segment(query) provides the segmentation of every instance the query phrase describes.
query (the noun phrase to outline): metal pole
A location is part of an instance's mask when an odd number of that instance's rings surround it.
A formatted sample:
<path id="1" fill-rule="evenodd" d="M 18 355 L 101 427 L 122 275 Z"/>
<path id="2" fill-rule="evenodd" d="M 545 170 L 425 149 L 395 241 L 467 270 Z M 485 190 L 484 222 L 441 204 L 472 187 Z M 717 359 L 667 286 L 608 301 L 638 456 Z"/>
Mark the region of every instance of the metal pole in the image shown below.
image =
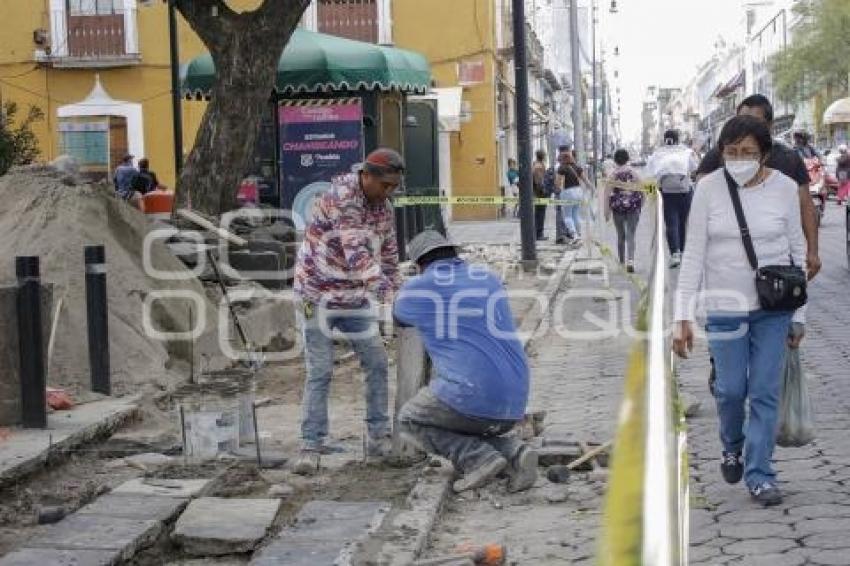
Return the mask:
<path id="1" fill-rule="evenodd" d="M 578 21 L 578 0 L 568 0 L 570 4 L 570 41 L 571 63 L 571 76 L 574 98 L 572 111 L 574 134 L 574 146 L 577 161 L 582 162 L 585 156 L 583 112 L 583 99 L 581 89 L 580 48 L 580 43 Z"/>
<path id="2" fill-rule="evenodd" d="M 512 0 L 516 95 L 515 99 L 518 149 L 520 202 L 520 215 L 522 255 L 524 269 L 535 269 L 537 265 L 536 234 L 534 219 L 534 199 L 532 188 L 531 152 L 527 57 L 524 0 Z"/>
<path id="3" fill-rule="evenodd" d="M 592 177 L 594 184 L 597 182 L 598 168 L 600 161 L 599 157 L 598 122 L 598 103 L 597 62 L 596 39 L 596 23 L 597 25 L 596 15 L 597 9 L 595 0 L 591 4 L 592 44 L 592 103 L 591 107 L 592 117 L 592 130 L 593 158 L 591 162 Z"/>
<path id="4" fill-rule="evenodd" d="M 177 19 L 175 1 L 169 0 L 168 7 L 170 54 L 171 87 L 172 93 L 172 109 L 173 131 L 175 178 L 179 179 L 182 170 L 183 160 L 183 147 L 182 114 L 179 69 L 179 51 Z"/>
<path id="5" fill-rule="evenodd" d="M 84 252 L 85 264 L 85 275 L 89 353 L 92 391 L 106 395 L 111 395 L 108 319 L 108 303 L 106 287 L 106 276 L 105 253 L 103 245 L 85 246 Z"/>
<path id="6" fill-rule="evenodd" d="M 22 425 L 26 428 L 47 428 L 46 403 L 46 384 L 43 349 L 43 329 L 41 311 L 41 288 L 39 258 L 35 256 L 16 257 L 18 334 L 19 346 L 21 404 Z"/>

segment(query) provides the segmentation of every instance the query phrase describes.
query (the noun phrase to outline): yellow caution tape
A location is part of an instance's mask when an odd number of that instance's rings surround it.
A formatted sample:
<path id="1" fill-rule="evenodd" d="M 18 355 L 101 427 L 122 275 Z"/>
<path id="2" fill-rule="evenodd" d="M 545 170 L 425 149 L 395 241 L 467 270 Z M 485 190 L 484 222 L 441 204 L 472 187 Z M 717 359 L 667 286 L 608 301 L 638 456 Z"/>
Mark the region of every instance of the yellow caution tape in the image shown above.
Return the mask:
<path id="1" fill-rule="evenodd" d="M 657 183 L 654 179 L 650 179 L 639 182 L 626 182 L 609 179 L 605 181 L 606 187 L 636 192 L 654 193 L 658 191 Z"/>
<path id="2" fill-rule="evenodd" d="M 518 197 L 476 196 L 442 197 L 434 196 L 409 196 L 405 197 L 397 197 L 393 200 L 394 206 L 439 205 L 449 204 L 456 205 L 495 205 L 499 206 L 509 204 L 518 204 L 520 199 Z M 587 201 L 573 200 L 564 200 L 545 198 L 535 198 L 533 201 L 535 205 L 550 205 L 583 204 Z"/>

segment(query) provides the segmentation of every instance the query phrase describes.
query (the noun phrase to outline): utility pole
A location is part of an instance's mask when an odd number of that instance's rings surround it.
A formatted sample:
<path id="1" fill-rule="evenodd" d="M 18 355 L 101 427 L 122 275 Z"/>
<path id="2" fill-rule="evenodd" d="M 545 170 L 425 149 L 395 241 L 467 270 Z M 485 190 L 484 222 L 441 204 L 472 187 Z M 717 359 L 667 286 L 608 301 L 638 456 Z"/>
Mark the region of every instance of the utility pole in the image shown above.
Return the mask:
<path id="1" fill-rule="evenodd" d="M 591 105 L 592 119 L 592 146 L 593 144 L 591 166 L 593 183 L 597 183 L 598 167 L 600 162 L 599 155 L 598 116 L 598 79 L 596 41 L 596 26 L 597 22 L 596 15 L 597 9 L 595 0 L 591 2 L 592 50 L 592 101 Z"/>
<path id="2" fill-rule="evenodd" d="M 520 206 L 520 218 L 522 261 L 524 270 L 533 270 L 537 268 L 536 231 L 534 220 L 534 200 L 532 186 L 530 122 L 528 83 L 528 71 L 525 20 L 525 0 L 512 0 L 512 15 L 514 47 L 516 121 L 518 150 Z"/>
<path id="3" fill-rule="evenodd" d="M 175 181 L 179 180 L 183 163 L 183 148 L 182 115 L 181 96 L 179 70 L 179 50 L 177 20 L 175 0 L 168 0 L 168 16 L 169 32 L 172 109 L 174 156 Z"/>
<path id="4" fill-rule="evenodd" d="M 574 134 L 574 146 L 577 161 L 583 162 L 585 155 L 582 93 L 581 88 L 580 45 L 578 18 L 578 0 L 568 0 L 570 4 L 570 40 L 572 85 L 574 98 L 572 111 Z"/>

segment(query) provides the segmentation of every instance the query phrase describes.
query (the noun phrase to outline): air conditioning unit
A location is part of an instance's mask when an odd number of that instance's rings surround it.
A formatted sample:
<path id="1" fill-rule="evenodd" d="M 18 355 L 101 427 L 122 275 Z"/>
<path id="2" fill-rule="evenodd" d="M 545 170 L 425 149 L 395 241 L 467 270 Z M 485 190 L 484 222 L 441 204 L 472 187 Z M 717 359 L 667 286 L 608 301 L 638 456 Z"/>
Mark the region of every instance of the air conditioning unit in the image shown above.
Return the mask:
<path id="1" fill-rule="evenodd" d="M 33 31 L 33 41 L 35 45 L 42 47 L 48 46 L 49 42 L 49 34 L 47 30 L 43 28 L 38 28 Z"/>

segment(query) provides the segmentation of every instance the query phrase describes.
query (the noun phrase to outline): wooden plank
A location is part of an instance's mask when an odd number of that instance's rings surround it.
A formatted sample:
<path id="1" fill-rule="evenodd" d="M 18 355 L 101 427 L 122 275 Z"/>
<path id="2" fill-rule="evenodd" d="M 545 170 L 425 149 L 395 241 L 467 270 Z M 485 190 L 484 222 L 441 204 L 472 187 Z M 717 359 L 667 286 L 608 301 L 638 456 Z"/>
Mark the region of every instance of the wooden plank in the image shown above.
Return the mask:
<path id="1" fill-rule="evenodd" d="M 398 415 L 403 405 L 414 396 L 427 382 L 428 363 L 424 345 L 417 330 L 411 327 L 402 327 L 396 326 L 397 342 L 397 354 L 396 358 L 397 378 L 392 442 L 393 446 L 393 459 L 400 461 L 413 458 L 416 452 L 416 448 L 400 439 L 398 423 Z"/>

